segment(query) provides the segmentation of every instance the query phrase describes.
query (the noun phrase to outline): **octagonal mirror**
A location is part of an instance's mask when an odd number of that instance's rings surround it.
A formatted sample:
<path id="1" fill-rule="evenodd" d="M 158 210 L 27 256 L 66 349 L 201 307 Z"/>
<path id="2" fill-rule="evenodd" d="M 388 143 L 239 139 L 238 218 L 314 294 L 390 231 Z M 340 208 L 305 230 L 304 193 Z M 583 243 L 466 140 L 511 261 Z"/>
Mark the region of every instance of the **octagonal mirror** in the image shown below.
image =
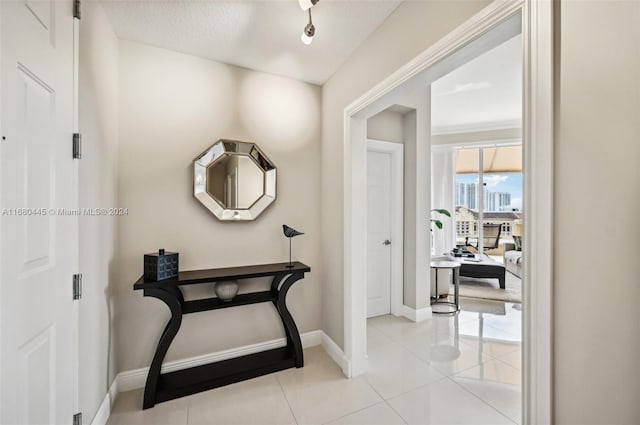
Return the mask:
<path id="1" fill-rule="evenodd" d="M 215 143 L 194 160 L 194 196 L 221 221 L 246 221 L 255 220 L 276 198 L 276 168 L 255 143 L 221 139 Z"/>

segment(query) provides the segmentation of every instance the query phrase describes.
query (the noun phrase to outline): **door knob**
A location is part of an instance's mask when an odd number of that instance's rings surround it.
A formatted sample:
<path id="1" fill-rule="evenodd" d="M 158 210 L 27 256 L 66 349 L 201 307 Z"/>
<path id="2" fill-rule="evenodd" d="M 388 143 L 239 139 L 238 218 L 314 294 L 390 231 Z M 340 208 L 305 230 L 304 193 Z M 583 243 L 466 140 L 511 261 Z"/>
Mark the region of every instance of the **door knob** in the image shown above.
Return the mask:
<path id="1" fill-rule="evenodd" d="M 386 239 L 383 243 L 383 245 L 390 245 L 391 243 L 391 241 L 387 239 L 387 241 Z"/>

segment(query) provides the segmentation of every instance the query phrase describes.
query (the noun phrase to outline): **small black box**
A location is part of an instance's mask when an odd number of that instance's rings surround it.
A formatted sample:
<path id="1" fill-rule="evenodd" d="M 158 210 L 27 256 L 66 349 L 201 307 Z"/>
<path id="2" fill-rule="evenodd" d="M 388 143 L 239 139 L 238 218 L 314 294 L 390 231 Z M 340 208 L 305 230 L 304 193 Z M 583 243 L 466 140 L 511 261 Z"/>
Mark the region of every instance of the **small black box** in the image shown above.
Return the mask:
<path id="1" fill-rule="evenodd" d="M 157 253 L 147 254 L 144 255 L 144 279 L 147 281 L 158 281 L 178 277 L 179 253 L 167 252 L 163 249 L 160 249 Z"/>

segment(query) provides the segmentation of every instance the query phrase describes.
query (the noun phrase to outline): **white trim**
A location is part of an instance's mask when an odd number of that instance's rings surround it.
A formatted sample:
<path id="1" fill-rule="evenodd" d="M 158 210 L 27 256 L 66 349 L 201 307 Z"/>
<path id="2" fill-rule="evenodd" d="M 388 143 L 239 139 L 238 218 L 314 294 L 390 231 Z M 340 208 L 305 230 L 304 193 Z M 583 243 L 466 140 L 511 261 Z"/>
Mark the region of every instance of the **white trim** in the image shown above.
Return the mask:
<path id="1" fill-rule="evenodd" d="M 351 364 L 346 357 L 344 353 L 340 348 L 327 334 L 322 331 L 315 331 L 321 333 L 321 344 L 326 353 L 330 356 L 335 363 L 342 369 L 344 375 L 351 378 Z"/>
<path id="2" fill-rule="evenodd" d="M 366 343 L 366 311 L 367 307 L 366 292 L 366 277 L 367 273 L 366 252 L 366 207 L 363 212 L 362 206 L 366 206 L 366 143 L 366 120 L 347 116 L 344 123 L 344 141 L 358 140 L 364 143 L 344 143 L 344 286 L 344 351 L 351 366 L 347 376 L 352 377 L 366 373 L 368 366 Z"/>
<path id="3" fill-rule="evenodd" d="M 432 144 L 432 151 L 448 150 L 449 149 L 486 148 L 496 147 L 517 146 L 522 145 L 522 138 L 511 138 L 507 139 L 503 139 L 462 142 L 457 141 L 445 143 Z"/>
<path id="4" fill-rule="evenodd" d="M 272 349 L 286 346 L 286 338 L 280 338 L 272 340 L 207 354 L 169 362 L 162 364 L 161 373 L 165 373 L 211 363 Z M 118 392 L 123 392 L 145 387 L 149 367 L 120 372 L 116 377 Z M 323 332 L 319 330 L 303 333 L 301 337 L 303 348 L 321 345 L 323 341 Z"/>
<path id="5" fill-rule="evenodd" d="M 509 18 L 521 14 L 524 49 L 523 143 L 524 153 L 526 234 L 524 256 L 525 265 L 524 278 L 535 285 L 525 285 L 523 389 L 523 423 L 550 424 L 552 417 L 552 325 L 553 207 L 553 13 L 554 3 L 550 1 L 518 0 L 507 2 L 497 0 L 346 107 L 343 114 L 344 160 L 344 342 L 346 359 L 351 362 L 351 377 L 366 371 L 366 341 L 360 336 L 366 324 L 357 292 L 362 275 L 363 265 L 357 251 L 362 231 L 355 208 L 363 203 L 358 189 L 361 182 L 361 164 L 353 160 L 361 155 L 360 146 L 352 140 L 366 140 L 366 120 L 360 112 L 376 103 L 376 109 L 382 107 L 380 100 L 428 68 L 443 60 Z"/>
<path id="6" fill-rule="evenodd" d="M 371 139 L 367 139 L 367 151 L 387 153 L 391 154 L 391 243 L 391 297 L 390 312 L 397 316 L 401 314 L 401 309 L 403 302 L 404 274 L 404 169 L 404 145 L 400 143 L 396 143 Z"/>
<path id="7" fill-rule="evenodd" d="M 114 380 L 94 417 L 91 422 L 91 425 L 106 425 L 110 416 L 110 414 L 119 392 L 117 376 Z"/>
<path id="8" fill-rule="evenodd" d="M 301 334 L 301 340 L 303 348 L 313 347 L 316 346 L 321 345 L 324 337 L 324 332 L 321 330 L 315 330 L 317 331 L 312 331 Z"/>
<path id="9" fill-rule="evenodd" d="M 503 121 L 498 121 L 482 123 L 462 124 L 448 126 L 432 127 L 432 135 L 442 135 L 459 134 L 489 131 L 511 129 L 520 129 L 520 120 L 505 120 Z"/>
<path id="10" fill-rule="evenodd" d="M 162 372 L 168 372 L 187 368 L 216 361 L 220 361 L 244 355 L 281 347 L 286 345 L 286 337 L 273 340 L 221 351 L 166 363 L 162 368 Z M 117 375 L 90 425 L 106 425 L 117 397 L 118 393 L 144 388 L 149 367 L 146 367 L 122 372 Z M 301 334 L 301 340 L 304 348 L 321 345 L 324 350 L 341 369 L 346 376 L 350 375 L 351 367 L 340 347 L 322 330 L 316 330 Z"/>
<path id="11" fill-rule="evenodd" d="M 0 138 L 3 133 L 2 130 L 3 126 L 2 119 L 3 114 L 2 111 L 2 89 L 3 83 L 2 71 L 4 64 L 2 52 L 2 31 L 0 27 Z M 0 314 L 0 380 L 4 374 L 1 366 L 5 363 L 2 357 L 3 349 L 3 329 L 7 328 L 4 324 L 2 318 L 3 314 Z M 2 246 L 3 236 L 3 224 L 4 220 L 0 217 L 0 259 L 3 258 Z M 4 400 L 2 390 L 3 387 L 0 383 L 0 418 L 3 418 L 3 413 L 2 400 Z M 3 301 L 3 290 L 2 273 L 0 273 L 0 309 Z M 2 163 L 0 160 L 0 189 L 2 186 Z M 4 6 L 0 3 L 0 22 L 2 22 L 2 18 Z M 0 208 L 4 208 L 7 206 L 0 203 Z M 0 190 L 0 202 L 2 199 L 2 194 Z M 0 155 L 2 155 L 2 147 L 0 147 Z"/>
<path id="12" fill-rule="evenodd" d="M 477 250 L 480 255 L 484 253 L 484 197 L 485 193 L 484 182 L 484 148 L 478 148 L 478 177 L 477 192 L 478 216 L 478 221 L 477 225 L 478 229 Z"/>
<path id="13" fill-rule="evenodd" d="M 81 317 L 79 304 L 79 300 L 73 302 L 72 309 L 72 347 L 71 347 L 73 359 L 73 413 L 79 412 L 82 407 L 80 401 L 80 376 L 82 372 L 80 369 L 80 327 Z M 80 31 L 80 23 L 78 19 L 72 17 L 73 55 L 73 91 L 72 95 L 73 121 L 73 133 L 79 132 L 79 64 L 80 47 L 79 43 Z M 70 235 L 73 241 L 71 248 L 74 256 L 73 261 L 74 273 L 81 273 L 79 249 L 80 245 L 80 221 L 78 216 L 68 218 L 74 221 L 73 235 Z M 72 164 L 73 170 L 73 180 L 71 185 L 73 208 L 79 208 L 79 162 L 74 160 Z M 68 5 L 70 6 L 74 3 L 69 0 Z M 70 15 L 72 10 L 67 10 Z"/>
<path id="14" fill-rule="evenodd" d="M 401 310 L 401 315 L 410 320 L 414 322 L 421 322 L 430 319 L 432 316 L 432 309 L 430 308 L 415 309 L 406 305 L 402 305 Z"/>
<path id="15" fill-rule="evenodd" d="M 455 29 L 419 55 L 346 107 L 344 113 L 346 117 L 351 117 L 403 84 L 427 68 L 441 61 L 455 51 L 463 47 L 496 25 L 520 12 L 526 2 L 532 0 L 523 0 L 503 1 L 497 0 L 492 3 Z"/>
<path id="16" fill-rule="evenodd" d="M 554 1 L 528 1 L 523 9 L 523 31 L 528 37 L 523 37 L 524 47 L 524 86 L 523 107 L 524 189 L 525 232 L 524 245 L 524 280 L 532 284 L 524 285 L 523 328 L 523 423 L 548 424 L 552 423 L 552 377 L 553 299 L 552 295 L 553 273 L 553 224 L 554 108 L 554 49 L 553 45 L 554 11 Z"/>

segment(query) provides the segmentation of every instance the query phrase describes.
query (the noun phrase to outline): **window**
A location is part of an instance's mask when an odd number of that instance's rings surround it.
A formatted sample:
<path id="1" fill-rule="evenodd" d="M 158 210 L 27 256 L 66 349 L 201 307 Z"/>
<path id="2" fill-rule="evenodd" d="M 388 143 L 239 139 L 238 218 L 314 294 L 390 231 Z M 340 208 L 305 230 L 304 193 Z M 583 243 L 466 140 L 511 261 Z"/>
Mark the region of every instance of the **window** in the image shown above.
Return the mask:
<path id="1" fill-rule="evenodd" d="M 522 145 L 503 146 L 475 148 L 457 148 L 456 154 L 455 204 L 456 208 L 456 238 L 458 244 L 462 244 L 467 237 L 479 237 L 479 224 L 480 218 L 486 224 L 502 224 L 501 241 L 511 242 L 513 223 L 522 221 Z M 481 157 L 483 162 L 482 172 L 480 172 Z"/>

